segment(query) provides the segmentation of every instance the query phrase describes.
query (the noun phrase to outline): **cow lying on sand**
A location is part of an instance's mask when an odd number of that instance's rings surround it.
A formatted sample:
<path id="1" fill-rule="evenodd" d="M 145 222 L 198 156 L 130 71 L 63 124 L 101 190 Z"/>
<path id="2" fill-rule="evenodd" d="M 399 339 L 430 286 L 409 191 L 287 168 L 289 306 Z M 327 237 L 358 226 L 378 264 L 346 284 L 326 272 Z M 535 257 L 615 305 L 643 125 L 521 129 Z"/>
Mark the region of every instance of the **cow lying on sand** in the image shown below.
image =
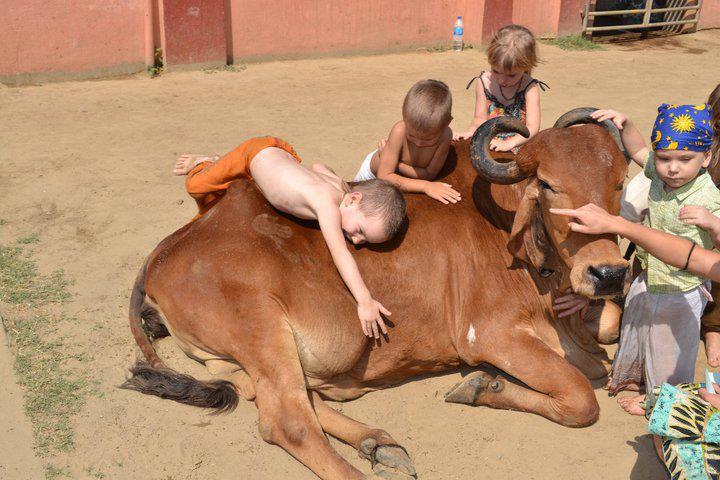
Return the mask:
<path id="1" fill-rule="evenodd" d="M 325 405 L 323 398 L 346 400 L 401 382 L 414 375 L 488 363 L 522 381 L 524 385 L 478 371 L 469 375 L 446 395 L 446 401 L 535 413 L 568 427 L 590 426 L 598 418 L 599 408 L 589 379 L 601 378 L 607 374 L 607 357 L 578 316 L 555 319 L 550 306 L 556 293 L 570 286 L 579 293 L 600 299 L 623 294 L 630 278 L 613 236 L 587 236 L 569 231 L 566 218 L 549 215 L 549 207 L 572 208 L 592 202 L 616 214 L 627 165 L 613 126 L 591 124 L 590 109 L 578 109 L 562 116 L 553 128 L 544 130 L 522 147 L 515 160 L 502 164 L 491 157 L 487 144 L 499 132 L 529 133 L 520 121 L 500 116 L 479 127 L 470 145 L 460 142 L 443 175 L 466 199 L 449 207 L 419 194 L 407 196 L 409 223 L 405 232 L 390 244 L 360 249 L 354 255 L 371 291 L 382 291 L 395 322 L 388 339 L 374 346 L 356 326 L 354 301 L 340 279 L 318 229 L 274 211 L 250 181 L 236 181 L 222 200 L 202 218 L 181 228 L 159 244 L 139 273 L 131 296 L 130 325 L 134 336 L 149 364 L 137 364 L 125 387 L 224 412 L 235 407 L 239 394 L 257 404 L 261 437 L 282 447 L 323 479 L 354 479 L 367 478 L 333 450 L 324 433 L 346 441 L 372 462 L 375 473 L 383 478 L 406 478 L 416 473 L 406 452 L 387 432 L 355 421 Z M 202 362 L 222 381 L 203 382 L 166 368 L 151 344 L 152 339 L 169 333 L 188 355 Z"/>

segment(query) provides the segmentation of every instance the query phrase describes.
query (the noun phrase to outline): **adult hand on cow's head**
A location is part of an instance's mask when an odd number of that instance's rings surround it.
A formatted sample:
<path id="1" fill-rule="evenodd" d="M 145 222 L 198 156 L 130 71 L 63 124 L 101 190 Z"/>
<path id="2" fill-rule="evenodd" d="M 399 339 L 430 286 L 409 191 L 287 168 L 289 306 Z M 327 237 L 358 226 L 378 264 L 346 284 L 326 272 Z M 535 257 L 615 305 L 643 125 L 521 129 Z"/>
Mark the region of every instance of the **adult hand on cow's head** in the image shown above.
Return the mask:
<path id="1" fill-rule="evenodd" d="M 554 214 L 572 217 L 569 226 L 573 231 L 586 234 L 590 234 L 619 233 L 619 225 L 622 220 L 621 217 L 614 216 L 610 214 L 605 210 L 593 204 L 588 204 L 577 209 L 561 209 L 551 208 L 550 212 Z"/>

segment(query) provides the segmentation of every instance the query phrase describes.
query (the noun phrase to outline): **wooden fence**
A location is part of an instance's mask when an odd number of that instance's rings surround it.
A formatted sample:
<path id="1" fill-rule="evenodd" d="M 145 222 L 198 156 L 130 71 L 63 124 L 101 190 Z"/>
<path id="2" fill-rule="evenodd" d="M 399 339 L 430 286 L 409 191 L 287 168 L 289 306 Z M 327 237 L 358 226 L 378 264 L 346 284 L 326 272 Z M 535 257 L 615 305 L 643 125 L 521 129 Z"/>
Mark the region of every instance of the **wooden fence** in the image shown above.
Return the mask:
<path id="1" fill-rule="evenodd" d="M 583 27 L 582 32 L 584 36 L 589 37 L 595 32 L 625 30 L 638 30 L 651 28 L 662 27 L 662 31 L 668 33 L 679 33 L 687 25 L 697 25 L 703 0 L 668 0 L 666 8 L 653 8 L 653 0 L 646 0 L 644 8 L 636 9 L 601 11 L 596 11 L 596 0 L 591 0 L 585 3 L 583 15 Z M 643 14 L 642 23 L 610 25 L 595 27 L 594 22 L 595 18 L 605 16 L 631 15 L 632 14 Z M 657 22 L 651 22 L 651 15 L 663 13 L 663 21 Z"/>

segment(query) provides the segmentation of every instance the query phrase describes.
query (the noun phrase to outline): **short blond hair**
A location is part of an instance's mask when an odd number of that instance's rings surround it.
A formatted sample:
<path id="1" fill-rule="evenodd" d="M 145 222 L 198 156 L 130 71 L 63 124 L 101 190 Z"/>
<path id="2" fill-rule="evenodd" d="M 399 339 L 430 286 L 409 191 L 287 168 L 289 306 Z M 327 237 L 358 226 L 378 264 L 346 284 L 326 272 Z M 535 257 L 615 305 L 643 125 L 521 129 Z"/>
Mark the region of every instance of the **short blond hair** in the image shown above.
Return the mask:
<path id="1" fill-rule="evenodd" d="M 490 65 L 505 71 L 510 71 L 519 69 L 528 74 L 530 74 L 538 62 L 536 42 L 534 37 L 530 30 L 520 25 L 512 24 L 503 27 L 495 33 L 487 49 L 488 61 Z"/>
<path id="2" fill-rule="evenodd" d="M 448 126 L 451 120 L 452 98 L 449 88 L 444 82 L 429 79 L 415 83 L 407 93 L 403 103 L 402 112 L 404 122 L 412 128 L 423 133 L 434 133 Z"/>
<path id="3" fill-rule="evenodd" d="M 360 192 L 362 197 L 358 205 L 359 210 L 365 215 L 369 217 L 373 217 L 382 219 L 384 224 L 384 229 L 389 239 L 394 237 L 403 226 L 406 216 L 406 203 L 402 192 L 394 185 L 384 180 L 378 179 L 372 179 L 372 180 L 360 182 L 350 186 L 350 192 Z"/>

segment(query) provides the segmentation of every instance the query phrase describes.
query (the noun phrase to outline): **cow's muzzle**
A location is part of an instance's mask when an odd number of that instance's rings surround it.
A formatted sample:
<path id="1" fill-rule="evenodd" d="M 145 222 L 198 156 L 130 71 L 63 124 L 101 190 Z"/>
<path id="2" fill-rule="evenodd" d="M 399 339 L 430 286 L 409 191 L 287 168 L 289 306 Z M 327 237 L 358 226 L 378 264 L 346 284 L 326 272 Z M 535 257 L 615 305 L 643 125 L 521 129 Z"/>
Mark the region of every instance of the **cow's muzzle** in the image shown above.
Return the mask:
<path id="1" fill-rule="evenodd" d="M 586 278 L 589 283 L 594 286 L 594 296 L 598 297 L 618 295 L 623 295 L 626 282 L 626 278 L 629 270 L 627 266 L 603 265 L 589 265 L 586 270 Z"/>

